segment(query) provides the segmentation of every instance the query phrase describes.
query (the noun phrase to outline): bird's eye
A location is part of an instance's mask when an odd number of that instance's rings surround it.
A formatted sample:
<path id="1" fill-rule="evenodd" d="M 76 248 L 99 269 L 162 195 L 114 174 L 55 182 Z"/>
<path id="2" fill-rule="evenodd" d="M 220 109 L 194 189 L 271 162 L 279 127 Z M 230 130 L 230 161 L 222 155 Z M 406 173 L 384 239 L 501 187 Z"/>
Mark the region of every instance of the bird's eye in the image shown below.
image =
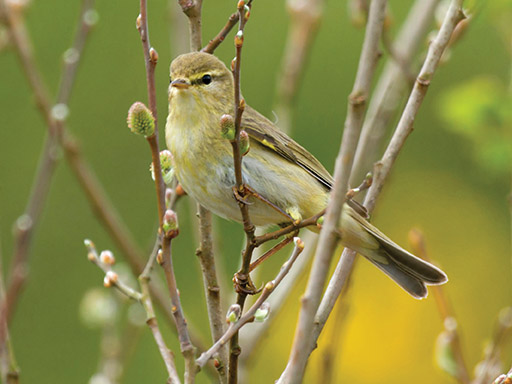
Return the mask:
<path id="1" fill-rule="evenodd" d="M 207 85 L 211 83 L 212 79 L 211 75 L 207 74 L 206 74 L 201 78 L 201 82 L 206 85 Z"/>

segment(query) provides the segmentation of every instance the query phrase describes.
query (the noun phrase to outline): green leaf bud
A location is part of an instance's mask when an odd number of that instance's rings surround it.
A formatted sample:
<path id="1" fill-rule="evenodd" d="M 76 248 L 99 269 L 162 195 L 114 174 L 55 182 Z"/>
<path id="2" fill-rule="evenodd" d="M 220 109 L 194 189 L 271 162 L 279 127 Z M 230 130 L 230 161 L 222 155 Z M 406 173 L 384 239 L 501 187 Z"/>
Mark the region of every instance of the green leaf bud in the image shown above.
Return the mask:
<path id="1" fill-rule="evenodd" d="M 220 119 L 221 135 L 222 137 L 231 141 L 235 139 L 235 126 L 234 119 L 231 115 L 227 114 L 223 114 Z"/>
<path id="2" fill-rule="evenodd" d="M 254 316 L 254 320 L 257 322 L 263 322 L 268 318 L 270 311 L 270 305 L 268 302 L 264 302 L 256 311 Z"/>
<path id="3" fill-rule="evenodd" d="M 250 147 L 250 141 L 249 136 L 246 131 L 241 131 L 240 134 L 240 150 L 241 156 L 245 156 L 249 151 Z"/>
<path id="4" fill-rule="evenodd" d="M 239 319 L 241 315 L 241 308 L 239 304 L 232 304 L 228 310 L 226 317 L 226 322 L 229 323 L 236 323 Z"/>

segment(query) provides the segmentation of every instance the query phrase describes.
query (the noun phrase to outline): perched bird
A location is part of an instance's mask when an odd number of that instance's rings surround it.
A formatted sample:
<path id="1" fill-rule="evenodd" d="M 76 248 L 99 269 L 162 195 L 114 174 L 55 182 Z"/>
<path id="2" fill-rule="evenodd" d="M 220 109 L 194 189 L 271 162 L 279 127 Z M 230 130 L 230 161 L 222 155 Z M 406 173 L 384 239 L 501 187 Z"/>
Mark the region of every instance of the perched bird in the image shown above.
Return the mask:
<path id="1" fill-rule="evenodd" d="M 221 136 L 220 121 L 222 115 L 227 114 L 234 116 L 234 86 L 233 75 L 221 61 L 211 54 L 194 52 L 179 56 L 170 65 L 171 80 L 168 95 L 169 111 L 166 126 L 166 143 L 173 155 L 174 167 L 178 180 L 186 192 L 203 206 L 221 217 L 241 222 L 241 215 L 238 203 L 232 194 L 235 183 L 232 148 L 228 140 Z M 332 177 L 315 157 L 281 131 L 269 120 L 247 105 L 241 119 L 241 126 L 250 137 L 250 151 L 243 157 L 242 170 L 244 184 L 261 197 L 248 196 L 249 217 L 256 226 L 264 226 L 289 223 L 298 219 L 311 217 L 326 208 L 333 181 Z M 447 281 L 446 275 L 438 268 L 416 257 L 396 244 L 371 224 L 349 205 L 345 204 L 338 226 L 342 245 L 357 251 L 379 268 L 416 299 L 427 297 L 427 285 L 443 284 Z"/>

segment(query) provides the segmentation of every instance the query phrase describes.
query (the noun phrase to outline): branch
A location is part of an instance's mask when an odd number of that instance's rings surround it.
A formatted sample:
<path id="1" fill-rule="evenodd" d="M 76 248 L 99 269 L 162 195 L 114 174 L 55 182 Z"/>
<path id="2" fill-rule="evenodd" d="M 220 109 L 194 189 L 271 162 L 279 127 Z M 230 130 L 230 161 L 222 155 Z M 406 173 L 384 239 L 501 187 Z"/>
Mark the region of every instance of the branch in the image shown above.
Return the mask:
<path id="1" fill-rule="evenodd" d="M 470 376 L 464 358 L 460 340 L 460 336 L 458 330 L 458 324 L 453 310 L 446 296 L 445 291 L 442 286 L 432 286 L 431 288 L 445 329 L 444 333 L 447 335 L 447 339 L 450 345 L 457 368 L 457 375 L 456 377 L 461 384 L 470 384 Z M 425 239 L 422 232 L 416 228 L 409 231 L 409 240 L 413 253 L 424 260 L 431 262 L 426 249 Z"/>
<path id="2" fill-rule="evenodd" d="M 230 141 L 233 149 L 234 169 L 236 184 L 234 188 L 235 195 L 240 196 L 239 204 L 244 230 L 246 234 L 246 245 L 242 257 L 242 265 L 240 271 L 235 275 L 239 280 L 238 287 L 242 285 L 248 285 L 251 290 L 253 288 L 249 277 L 251 258 L 255 247 L 252 243 L 255 235 L 255 227 L 252 223 L 249 214 L 249 206 L 242 200 L 246 191 L 243 183 L 242 172 L 242 154 L 240 150 L 240 136 L 242 115 L 245 107 L 245 100 L 241 98 L 240 74 L 245 25 L 248 19 L 250 8 L 246 11 L 245 6 L 250 7 L 251 1 L 246 4 L 244 0 L 239 0 L 238 4 L 239 24 L 238 32 L 235 37 L 236 57 L 232 65 L 232 69 L 234 80 L 234 105 L 235 115 L 234 119 L 235 129 L 235 139 Z M 241 351 L 238 341 L 238 332 L 234 332 L 230 340 L 230 353 L 229 360 L 228 383 L 233 384 L 237 383 L 238 377 L 238 357 Z M 239 290 L 237 296 L 237 303 L 243 311 L 243 309 L 247 293 L 243 290 Z"/>
<path id="3" fill-rule="evenodd" d="M 475 378 L 472 382 L 472 384 L 487 384 L 492 380 L 492 376 L 496 374 L 491 371 L 499 364 L 500 358 L 500 354 L 506 341 L 510 336 L 512 329 L 512 307 L 505 307 L 500 312 L 495 327 L 493 336 L 489 344 L 485 350 L 485 357 L 477 366 L 475 370 Z M 510 375 L 508 378 L 509 380 L 503 380 L 503 374 L 492 383 L 495 384 L 510 384 Z"/>
<path id="4" fill-rule="evenodd" d="M 68 130 L 66 125 L 63 121 L 59 138 L 59 143 L 62 147 L 67 160 L 91 204 L 93 210 L 124 254 L 134 274 L 138 275 L 144 268 L 144 254 L 135 242 L 131 234 L 106 194 L 101 184 L 84 158 L 74 137 Z M 10 32 L 16 50 L 32 91 L 34 92 L 36 104 L 46 122 L 50 133 L 54 131 L 53 126 L 54 122 L 49 95 L 43 82 L 33 57 L 27 32 L 23 22 L 18 16 L 14 16 L 9 25 Z M 160 286 L 150 286 L 150 292 L 165 315 L 171 320 L 169 324 L 173 324 L 171 308 L 167 304 L 167 299 Z M 193 342 L 204 350 L 203 342 L 195 335 Z M 71 84 L 72 82 L 67 81 L 60 84 Z"/>
<path id="5" fill-rule="evenodd" d="M 160 331 L 154 310 L 149 289 L 149 279 L 143 278 L 139 280 L 142 291 L 142 303 L 147 314 L 146 322 L 152 333 L 168 372 L 170 384 L 181 384 L 174 361 L 174 356 L 171 350 L 166 345 Z"/>
<path id="6" fill-rule="evenodd" d="M 336 161 L 334 177 L 335 182 L 330 198 L 322 230 L 320 234 L 319 243 L 305 293 L 302 299 L 302 304 L 291 353 L 285 370 L 279 379 L 278 383 L 298 383 L 302 381 L 306 363 L 309 355 L 308 348 L 311 342 L 314 316 L 318 308 L 329 268 L 330 261 L 338 240 L 335 230 L 341 213 L 347 190 L 350 171 L 352 166 L 355 149 L 361 128 L 365 105 L 370 89 L 371 81 L 379 55 L 378 46 L 385 16 L 386 0 L 374 0 L 371 4 L 367 29 L 353 91 L 349 98 L 349 105 L 341 147 Z"/>
<path id="7" fill-rule="evenodd" d="M 229 33 L 239 20 L 239 16 L 238 12 L 231 14 L 226 24 L 216 36 L 212 39 L 209 42 L 206 46 L 201 49 L 201 51 L 212 54 L 218 46 L 222 43 Z"/>
<path id="8" fill-rule="evenodd" d="M 463 0 L 452 0 L 444 20 L 436 37 L 432 42 L 428 51 L 427 56 L 421 69 L 407 103 L 391 140 L 381 160 L 377 165 L 373 183 L 366 199 L 367 203 L 365 204 L 368 209 L 373 210 L 377 198 L 380 193 L 394 163 L 409 134 L 412 132 L 413 128 L 414 119 L 418 112 L 442 55 L 449 42 L 453 32 L 458 23 L 465 18 L 462 8 Z"/>
<path id="9" fill-rule="evenodd" d="M 212 228 L 212 217 L 211 212 L 198 204 L 198 212 L 200 224 L 199 226 L 200 238 L 200 246 L 195 253 L 199 258 L 202 270 L 204 287 L 211 333 L 213 342 L 219 341 L 224 332 L 224 317 L 222 311 L 220 292 L 220 288 L 218 283 L 213 252 Z M 219 363 L 217 368 L 222 382 L 227 382 L 226 370 L 228 358 L 227 349 L 222 347 L 217 355 L 217 359 Z"/>
<path id="10" fill-rule="evenodd" d="M 180 380 L 175 366 L 173 354 L 166 345 L 160 331 L 153 307 L 151 296 L 149 292 L 149 277 L 145 275 L 149 268 L 144 269 L 145 272 L 139 276 L 139 282 L 142 292 L 137 291 L 122 282 L 117 274 L 111 269 L 115 263 L 115 259 L 111 251 L 102 251 L 99 256 L 93 242 L 85 239 L 84 243 L 88 252 L 88 260 L 92 262 L 102 270 L 105 274 L 104 285 L 107 287 L 115 286 L 120 292 L 129 298 L 140 303 L 146 311 L 146 322 L 152 333 L 168 372 L 170 383 L 179 384 Z M 151 257 L 147 265 L 153 262 Z"/>
<path id="11" fill-rule="evenodd" d="M 19 376 L 20 370 L 15 357 L 6 322 L 0 325 L 6 327 L 0 331 L 5 334 L 5 342 L 0 345 L 0 380 L 9 384 L 19 384 Z M 2 303 L 5 298 L 5 293 L 4 274 L 2 261 L 3 259 L 0 248 L 0 303 Z"/>
<path id="12" fill-rule="evenodd" d="M 277 86 L 277 116 L 279 116 L 279 127 L 285 132 L 289 133 L 292 125 L 292 110 L 307 60 L 323 13 L 323 9 L 325 1 L 321 0 L 287 0 L 287 7 L 290 16 L 290 22 L 284 55 L 282 61 L 279 82 Z"/>
<path id="13" fill-rule="evenodd" d="M 37 225 L 48 194 L 51 180 L 58 161 L 57 153 L 58 145 L 58 137 L 62 129 L 63 122 L 67 116 L 67 107 L 79 62 L 82 53 L 90 30 L 95 23 L 93 4 L 94 0 L 83 0 L 80 16 L 81 23 L 72 47 L 68 50 L 73 52 L 72 58 L 66 54 L 57 99 L 57 105 L 51 109 L 49 96 L 34 62 L 27 31 L 20 11 L 13 11 L 4 0 L 1 5 L 10 33 L 26 74 L 33 88 L 36 98 L 36 102 L 46 119 L 49 129 L 40 159 L 25 212 L 18 219 L 16 223 L 16 237 L 14 254 L 10 274 L 9 286 L 4 300 L 0 301 L 0 346 L 3 345 L 8 323 L 15 304 L 24 284 L 27 274 L 29 251 L 34 230 Z"/>
<path id="14" fill-rule="evenodd" d="M 146 77 L 148 92 L 148 97 L 149 107 L 153 115 L 155 125 L 155 129 L 153 134 L 147 137 L 151 152 L 155 181 L 155 187 L 157 195 L 159 224 L 159 231 L 163 233 L 162 246 L 161 265 L 164 270 L 172 305 L 172 310 L 180 343 L 180 349 L 185 359 L 185 383 L 193 383 L 196 370 L 194 359 L 196 349 L 191 342 L 186 322 L 181 305 L 174 272 L 172 260 L 171 241 L 178 234 L 177 223 L 173 223 L 176 227 L 169 231 L 165 230 L 165 215 L 175 216 L 174 211 L 166 210 L 165 197 L 165 184 L 163 180 L 160 161 L 160 153 L 158 143 L 158 124 L 156 104 L 156 96 L 154 72 L 158 59 L 158 55 L 155 50 L 151 47 L 149 39 L 147 16 L 147 7 L 146 0 L 140 0 L 140 14 L 137 20 L 137 27 L 141 36 L 146 67 Z M 199 7 L 199 22 L 200 20 L 200 9 L 201 1 L 198 1 Z"/>
<path id="15" fill-rule="evenodd" d="M 418 76 L 415 87 L 412 91 L 399 123 L 382 159 L 375 167 L 374 180 L 364 203 L 369 213 L 373 211 L 375 204 L 392 165 L 412 128 L 412 123 L 419 107 L 418 101 L 424 99 L 418 94 L 426 92 L 426 88 L 422 83 L 427 74 L 432 78 L 440 58 L 458 21 L 462 20 L 461 0 L 452 0 L 452 3 L 437 37 L 430 47 L 422 70 Z M 309 347 L 309 354 L 315 348 L 315 344 L 339 295 L 347 281 L 355 259 L 356 253 L 349 249 L 345 249 L 334 272 L 321 304 L 315 317 L 315 324 L 312 341 Z"/>
<path id="16" fill-rule="evenodd" d="M 351 175 L 351 184 L 357 183 L 372 168 L 372 164 L 377 160 L 380 153 L 380 149 L 388 126 L 406 92 L 406 85 L 408 81 L 401 67 L 392 59 L 388 59 L 373 94 L 368 109 L 355 155 L 354 166 Z M 397 53 L 400 57 L 403 65 L 410 67 L 411 63 L 419 49 L 423 44 L 425 36 L 431 25 L 435 10 L 440 0 L 417 0 L 412 7 L 393 45 Z"/>
<path id="17" fill-rule="evenodd" d="M 305 271 L 315 251 L 318 238 L 317 234 L 311 231 L 306 231 L 303 236 L 306 246 L 300 257 L 295 263 L 286 280 L 282 282 L 279 290 L 275 292 L 270 296 L 268 301 L 272 310 L 273 316 L 267 320 L 258 327 L 252 329 L 252 332 L 244 332 L 241 336 L 241 340 L 244 346 L 244 354 L 240 357 L 246 365 L 250 361 L 257 348 L 270 328 L 273 320 L 277 319 L 277 315 L 293 291 L 296 287 L 297 282 L 301 277 Z"/>
<path id="18" fill-rule="evenodd" d="M 181 6 L 182 10 L 188 18 L 189 22 L 190 42 L 190 46 L 193 51 L 197 51 L 201 50 L 202 45 L 201 26 L 201 18 L 202 0 L 178 0 L 179 5 Z"/>
<path id="19" fill-rule="evenodd" d="M 304 244 L 300 238 L 294 238 L 295 246 L 289 259 L 284 263 L 275 279 L 266 284 L 261 294 L 253 305 L 248 309 L 244 315 L 239 318 L 236 322 L 232 322 L 224 335 L 207 351 L 202 353 L 200 357 L 195 362 L 202 368 L 213 356 L 224 345 L 237 334 L 241 327 L 250 322 L 254 321 L 254 316 L 256 312 L 264 303 L 270 295 L 277 287 L 288 273 L 299 255 L 304 248 Z"/>

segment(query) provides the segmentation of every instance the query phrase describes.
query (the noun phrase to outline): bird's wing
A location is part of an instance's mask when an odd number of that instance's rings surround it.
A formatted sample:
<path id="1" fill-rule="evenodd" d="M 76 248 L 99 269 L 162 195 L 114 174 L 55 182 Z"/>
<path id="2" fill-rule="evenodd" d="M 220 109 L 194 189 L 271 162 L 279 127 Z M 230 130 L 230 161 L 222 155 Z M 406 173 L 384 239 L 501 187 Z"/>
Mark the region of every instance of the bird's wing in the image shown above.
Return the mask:
<path id="1" fill-rule="evenodd" d="M 317 159 L 305 149 L 277 128 L 272 122 L 255 110 L 247 105 L 242 117 L 242 127 L 249 135 L 253 139 L 291 162 L 296 164 L 305 170 L 312 176 L 328 189 L 332 189 L 333 179 L 329 173 Z"/>

